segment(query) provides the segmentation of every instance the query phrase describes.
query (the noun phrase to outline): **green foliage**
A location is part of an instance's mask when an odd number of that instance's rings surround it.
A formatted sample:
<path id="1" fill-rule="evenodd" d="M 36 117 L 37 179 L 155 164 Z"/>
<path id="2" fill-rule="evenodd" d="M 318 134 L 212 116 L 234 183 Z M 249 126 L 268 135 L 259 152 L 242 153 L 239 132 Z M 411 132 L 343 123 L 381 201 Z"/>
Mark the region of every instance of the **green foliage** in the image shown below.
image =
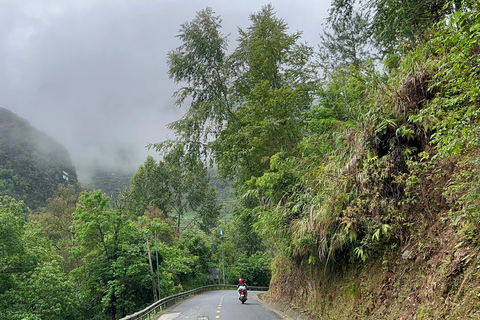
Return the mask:
<path id="1" fill-rule="evenodd" d="M 178 36 L 182 43 L 177 49 L 169 52 L 167 60 L 170 77 L 177 83 L 186 83 L 173 95 L 177 98 L 176 103 L 180 106 L 185 102 L 187 98 L 191 98 L 190 106 L 183 118 L 168 126 L 174 130 L 179 137 L 179 143 L 184 144 L 192 157 L 199 158 L 206 155 L 205 143 L 218 135 L 222 128 L 224 122 L 233 118 L 234 103 L 227 82 L 230 76 L 231 69 L 226 57 L 227 39 L 220 31 L 221 25 L 221 19 L 215 15 L 210 7 L 198 12 L 195 19 L 182 25 Z"/>
<path id="2" fill-rule="evenodd" d="M 193 229 L 189 229 L 182 233 L 180 244 L 179 243 L 180 248 L 186 249 L 191 255 L 195 257 L 196 261 L 192 267 L 196 272 L 194 281 L 198 283 L 198 286 L 204 285 L 206 279 L 202 276 L 210 273 L 210 269 L 214 266 L 212 263 L 212 250 L 211 245 L 208 240 L 203 233 L 198 230 Z"/>
<path id="3" fill-rule="evenodd" d="M 242 97 L 248 97 L 253 89 L 267 81 L 271 90 L 288 87 L 293 89 L 302 87 L 306 89 L 308 85 L 313 79 L 315 73 L 310 62 L 313 52 L 312 48 L 299 42 L 302 33 L 298 31 L 292 34 L 287 33 L 288 27 L 284 20 L 276 17 L 273 6 L 269 4 L 262 7 L 260 11 L 250 15 L 251 25 L 246 29 L 239 28 L 238 46 L 232 56 L 236 70 L 235 86 L 237 90 L 236 94 Z"/>
<path id="4" fill-rule="evenodd" d="M 288 173 L 282 178 L 273 171 L 270 179 L 256 180 L 278 164 L 277 157 L 286 157 L 293 152 L 303 137 L 302 113 L 310 108 L 317 85 L 315 80 L 316 74 L 310 61 L 313 55 L 313 49 L 298 42 L 302 33 L 287 34 L 288 27 L 284 21 L 276 17 L 272 6 L 268 5 L 250 16 L 251 25 L 246 29 L 240 29 L 238 44 L 232 54 L 227 55 L 226 38 L 219 32 L 221 20 L 208 8 L 198 13 L 192 22 L 183 24 L 179 36 L 183 44 L 169 54 L 168 60 L 171 76 L 177 83 L 184 82 L 185 86 L 176 93 L 178 105 L 183 104 L 189 96 L 192 100 L 185 116 L 171 125 L 176 132 L 177 140 L 155 144 L 156 149 L 168 153 L 174 150 L 181 150 L 186 167 L 195 168 L 203 157 L 210 155 L 209 161 L 215 162 L 220 178 L 230 178 L 238 194 L 245 192 L 254 194 L 259 182 L 265 192 L 253 197 L 245 197 L 234 210 L 233 226 L 225 226 L 230 238 L 225 243 L 227 278 L 231 280 L 238 276 L 231 267 L 237 258 L 229 252 L 236 252 L 250 256 L 265 248 L 257 229 L 254 225 L 261 214 L 257 209 L 258 201 L 268 193 L 267 189 L 281 187 L 277 191 L 281 193 L 284 186 L 288 186 Z M 218 259 L 220 243 L 217 238 L 216 254 Z"/>
<path id="5" fill-rule="evenodd" d="M 248 103 L 235 111 L 239 120 L 231 125 L 229 124 L 215 144 L 217 160 L 219 164 L 219 173 L 223 176 L 235 178 L 237 185 L 244 183 L 252 177 L 258 177 L 268 170 L 271 157 L 278 152 L 290 153 L 301 138 L 301 125 L 300 118 L 305 96 L 303 92 L 286 88 L 270 90 L 270 83 L 265 81 L 254 89 L 250 94 Z"/>
<path id="6" fill-rule="evenodd" d="M 212 268 L 218 268 L 218 260 L 214 259 L 215 250 L 218 249 L 215 245 L 218 241 L 216 237 L 217 233 L 212 233 L 208 235 L 199 230 L 191 229 L 187 229 L 182 234 L 179 245 L 180 248 L 188 252 L 187 256 L 190 256 L 193 262 L 189 264 L 191 271 L 188 275 L 182 275 L 184 289 L 197 288 L 205 285 L 217 283 L 216 281 L 208 279 L 206 276 L 212 274 Z"/>
<path id="7" fill-rule="evenodd" d="M 148 301 L 151 288 L 151 277 L 148 264 L 144 256 L 145 252 L 144 239 L 138 225 L 128 220 L 120 210 L 114 210 L 110 208 L 109 203 L 110 199 L 98 189 L 92 193 L 83 192 L 79 199 L 79 204 L 73 216 L 74 222 L 73 226 L 78 244 L 75 248 L 75 255 L 82 259 L 83 265 L 73 271 L 75 278 L 81 285 L 85 295 L 84 299 L 95 301 L 93 307 L 97 318 L 109 317 L 114 319 L 120 315 L 123 316 L 136 310 Z"/>
<path id="8" fill-rule="evenodd" d="M 32 313 L 38 315 L 40 319 L 74 319 L 80 316 L 79 311 L 81 308 L 80 302 L 77 298 L 76 288 L 67 275 L 62 270 L 60 265 L 54 261 L 41 263 L 32 273 L 26 274 L 22 277 L 22 282 L 16 291 L 21 293 L 21 300 L 30 302 L 27 308 Z"/>
<path id="9" fill-rule="evenodd" d="M 435 153 L 429 148 L 431 129 L 438 130 L 435 119 L 439 114 L 431 115 L 435 95 L 442 90 L 432 81 L 439 65 L 431 51 L 434 46 L 433 42 L 405 56 L 401 64 L 389 70 L 389 77 L 376 75 L 374 69 L 354 67 L 340 68 L 329 74 L 328 82 L 319 93 L 319 105 L 303 113 L 308 133 L 292 155 L 272 157 L 270 169 L 260 177 L 250 181 L 251 194 L 260 200 L 259 221 L 257 225 L 263 234 L 284 248 L 283 252 L 299 265 L 314 265 L 327 263 L 338 257 L 366 260 L 387 244 L 402 239 L 417 217 L 408 214 L 413 208 L 427 212 L 439 210 L 440 202 L 428 199 L 439 192 L 432 190 L 433 181 L 441 177 L 430 155 Z M 437 143 L 438 131 L 434 131 L 433 142 Z M 475 70 L 473 64 L 463 70 Z M 469 136 L 469 143 L 475 143 L 475 138 Z M 453 143 L 450 135 L 444 142 Z"/>
<path id="10" fill-rule="evenodd" d="M 132 172 L 125 172 L 120 170 L 116 171 L 112 171 L 103 169 L 97 169 L 93 172 L 91 180 L 92 188 L 101 190 L 114 200 L 118 199 L 121 192 L 128 188 L 133 174 Z"/>
<path id="11" fill-rule="evenodd" d="M 480 98 L 478 87 L 479 76 L 478 72 L 479 58 L 480 23 L 478 3 L 464 3 L 470 9 L 458 10 L 447 19 L 438 24 L 435 36 L 426 46 L 430 55 L 430 59 L 435 61 L 437 72 L 429 84 L 429 90 L 436 95 L 413 120 L 424 124 L 433 131 L 431 142 L 436 148 L 437 153 L 433 158 L 438 161 L 448 160 L 454 162 L 456 170 L 452 173 L 449 184 L 444 190 L 443 194 L 449 203 L 451 216 L 456 225 L 461 226 L 464 238 L 474 243 L 478 243 L 478 236 L 476 231 L 478 227 L 478 187 L 477 160 L 479 125 L 478 119 Z"/>
<path id="12" fill-rule="evenodd" d="M 135 216 L 143 215 L 148 206 L 153 205 L 159 209 L 168 216 L 176 217 L 177 223 L 177 233 L 180 233 L 181 221 L 185 214 L 192 212 L 195 216 L 195 224 L 205 231 L 214 225 L 221 209 L 217 202 L 215 189 L 210 186 L 210 178 L 207 170 L 202 163 L 189 163 L 190 159 L 184 152 L 181 146 L 175 146 L 164 155 L 163 161 L 156 162 L 150 155 L 132 178 L 130 189 L 125 192 L 124 196 L 128 207 Z"/>
<path id="13" fill-rule="evenodd" d="M 372 5 L 372 9 L 376 10 L 373 22 L 373 27 L 377 41 L 381 43 L 383 48 L 386 48 L 387 52 L 393 52 L 400 45 L 406 44 L 412 49 L 413 44 L 424 39 L 429 29 L 437 22 L 445 18 L 448 12 L 445 5 L 451 1 L 449 0 L 440 1 L 436 0 L 424 0 L 420 1 L 416 0 L 405 1 L 385 0 L 377 0 Z"/>
<path id="14" fill-rule="evenodd" d="M 410 0 L 406 1 L 386 0 L 365 1 L 361 0 L 333 0 L 330 12 L 330 22 L 336 23 L 343 21 L 347 21 L 355 16 L 355 9 L 359 8 L 367 15 L 371 15 L 371 27 L 376 42 L 384 54 L 389 54 L 408 51 L 414 48 L 416 44 L 426 39 L 430 28 L 436 23 L 446 18 L 448 14 L 463 7 L 466 8 L 472 4 L 472 1 L 431 0 Z"/>
<path id="15" fill-rule="evenodd" d="M 15 281 L 12 273 L 17 271 L 16 269 L 22 268 L 21 263 L 25 253 L 26 249 L 22 240 L 25 222 L 22 216 L 23 214 L 22 209 L 23 203 L 19 203 L 7 196 L 1 197 L 0 216 L 0 289 L 0 294 L 3 294 L 13 286 Z"/>
<path id="16" fill-rule="evenodd" d="M 187 250 L 183 250 L 177 246 L 167 246 L 163 244 L 159 244 L 159 254 L 163 261 L 160 268 L 160 282 L 162 290 L 162 296 L 166 297 L 184 291 L 183 283 L 191 290 L 195 284 L 189 282 L 196 277 L 203 277 L 202 274 L 195 273 L 194 269 L 198 259 L 189 254 Z"/>
<path id="17" fill-rule="evenodd" d="M 72 215 L 76 209 L 77 201 L 82 191 L 80 186 L 69 185 L 67 186 L 60 184 L 52 197 L 47 200 L 47 205 L 37 214 L 30 216 L 30 221 L 38 224 L 41 228 L 43 237 L 47 238 L 51 241 L 52 249 L 60 255 L 63 259 L 63 265 L 65 272 L 69 272 L 78 265 L 79 262 L 72 258 L 70 252 L 74 245 L 74 234 L 71 228 L 73 221 Z"/>
<path id="18" fill-rule="evenodd" d="M 312 61 L 313 49 L 300 43 L 301 32 L 288 34 L 288 25 L 276 16 L 270 4 L 250 16 L 251 26 L 241 30 L 235 49 L 227 51 L 227 38 L 220 33 L 221 21 L 209 7 L 198 13 L 194 20 L 182 25 L 179 36 L 182 45 L 168 54 L 170 78 L 184 86 L 176 92 L 177 104 L 191 103 L 183 118 L 171 124 L 177 139 L 152 145 L 163 156 L 160 162 L 148 156 L 116 203 L 100 190 L 79 194 L 80 188 L 61 185 L 37 216 L 30 216 L 26 205 L 4 196 L 0 202 L 0 319 L 117 319 L 152 302 L 158 262 L 162 297 L 214 282 L 204 276 L 225 263 L 226 283 L 235 283 L 241 276 L 250 285 L 270 285 L 272 253 L 283 260 L 273 271 L 276 276 L 293 269 L 310 276 L 349 265 L 361 266 L 407 240 L 429 214 L 450 208 L 452 221 L 461 227 L 463 239 L 473 245 L 478 245 L 480 178 L 478 167 L 478 54 L 478 5 L 428 1 L 374 1 L 357 8 L 352 0 L 334 0 L 331 23 L 333 33 L 323 35 L 322 57 L 337 57 L 323 73 L 325 83 L 318 83 Z M 15 188 L 21 184 L 25 191 L 31 187 L 13 167 L 0 167 L 0 187 L 23 199 Z M 364 48 L 373 46 L 369 27 L 384 52 L 390 54 L 384 63 L 387 73 L 380 72 Z M 212 185 L 229 199 L 232 181 L 238 200 L 225 199 L 224 219 L 220 223 L 218 199 Z M 223 184 L 207 170 L 206 162 L 214 163 L 220 177 L 230 179 Z M 30 161 L 25 160 L 21 168 L 38 178 Z M 193 224 L 182 230 L 184 216 L 194 216 Z M 448 14 L 446 22 L 438 24 L 435 34 L 431 28 Z M 147 241 L 152 259 L 152 270 L 148 260 Z M 219 237 L 219 223 L 226 235 Z"/>
<path id="19" fill-rule="evenodd" d="M 134 216 L 142 216 L 149 205 L 153 205 L 158 208 L 166 212 L 167 212 L 168 202 L 171 195 L 168 186 L 168 178 L 169 178 L 166 166 L 163 162 L 157 162 L 152 156 L 148 156 L 143 165 L 141 165 L 131 179 L 130 186 L 128 190 L 124 192 L 123 196 L 128 203 L 128 207 Z"/>
<path id="20" fill-rule="evenodd" d="M 255 224 L 258 220 L 255 210 L 246 208 L 241 211 L 235 211 L 233 214 L 232 226 L 226 230 L 231 237 L 231 240 L 234 245 L 236 252 L 244 252 L 248 257 L 259 251 L 265 251 L 264 241 L 261 237 Z"/>
<path id="21" fill-rule="evenodd" d="M 278 248 L 299 264 L 312 264 L 328 261 L 336 250 L 341 250 L 345 244 L 355 239 L 355 228 L 344 228 L 339 225 L 341 209 L 346 207 L 358 191 L 352 188 L 351 177 L 338 177 L 339 163 L 343 164 L 343 172 L 347 173 L 353 171 L 357 165 L 357 153 L 363 148 L 361 124 L 368 123 L 368 106 L 366 102 L 366 89 L 371 79 L 369 74 L 354 66 L 338 70 L 330 75 L 331 81 L 318 92 L 318 104 L 303 113 L 305 129 L 305 135 L 292 155 L 279 153 L 272 157 L 270 170 L 258 178 L 250 181 L 252 188 L 256 189 L 256 193 L 252 194 L 260 199 L 263 209 L 258 211 L 259 221 L 256 225 L 262 234 Z"/>
<path id="22" fill-rule="evenodd" d="M 376 77 L 370 69 L 349 68 L 358 72 L 344 73 L 339 69 L 329 77 L 329 81 L 319 96 L 320 105 L 305 112 L 309 134 L 301 143 L 297 157 L 281 157 L 286 166 L 271 166 L 270 171 L 255 180 L 256 192 L 264 208 L 258 225 L 266 235 L 285 246 L 283 252 L 299 265 L 325 263 L 337 257 L 366 261 L 393 241 L 400 241 L 420 217 L 412 213 L 419 209 L 424 215 L 441 210 L 443 201 L 433 198 L 440 193 L 433 188 L 435 180 L 440 182 L 444 173 L 437 167 L 436 158 L 478 151 L 476 124 L 478 104 L 476 93 L 478 54 L 476 23 L 478 19 L 477 10 L 457 11 L 446 24 L 440 25 L 436 38 L 406 55 L 402 62 L 389 70 L 389 77 Z M 465 233 L 472 240 L 473 231 L 477 228 L 478 187 L 473 186 L 479 182 L 475 174 L 476 163 L 473 156 L 464 165 L 445 193 L 458 209 L 454 216 L 466 218 Z M 283 186 L 272 182 L 288 176 L 293 177 Z M 438 19 L 425 16 L 424 25 L 432 25 Z M 432 159 L 436 152 L 430 148 L 430 143 L 438 148 L 438 155 Z M 473 169 L 465 170 L 470 165 Z M 459 197 L 457 191 L 464 195 Z"/>
<path id="23" fill-rule="evenodd" d="M 454 224 L 460 227 L 462 237 L 468 242 L 476 245 L 480 245 L 480 238 L 478 232 L 480 225 L 480 216 L 479 212 L 480 206 L 479 198 L 480 192 L 480 177 L 478 173 L 478 158 L 475 153 L 464 155 L 457 163 L 458 170 L 452 176 L 452 181 L 445 189 L 443 194 L 446 198 L 450 205 L 450 216 Z"/>
<path id="24" fill-rule="evenodd" d="M 267 5 L 259 12 L 250 16 L 252 24 L 247 30 L 240 29 L 239 45 L 229 57 L 226 52 L 226 38 L 219 32 L 221 19 L 214 16 L 211 9 L 200 11 L 192 22 L 183 24 L 179 36 L 184 43 L 169 54 L 168 60 L 171 77 L 177 82 L 187 82 L 185 86 L 176 93 L 179 98 L 176 103 L 182 104 L 188 96 L 193 100 L 185 116 L 171 125 L 176 132 L 177 140 L 170 143 L 181 146 L 189 158 L 199 160 L 201 156 L 214 155 L 208 160 L 216 162 L 221 178 L 230 177 L 242 183 L 251 177 L 261 175 L 268 166 L 269 157 L 281 150 L 287 151 L 292 149 L 300 138 L 298 122 L 300 112 L 308 107 L 313 99 L 310 94 L 314 87 L 314 73 L 309 62 L 313 52 L 311 48 L 297 43 L 300 33 L 290 35 L 286 33 L 287 27 L 284 21 L 275 17 L 272 5 Z M 157 149 L 169 143 L 156 144 Z"/>
<path id="25" fill-rule="evenodd" d="M 235 120 L 227 123 L 225 129 L 213 145 L 220 176 L 233 178 L 237 182 L 237 186 L 242 185 L 252 177 L 257 177 L 268 171 L 270 158 L 277 152 L 290 153 L 302 138 L 301 113 L 310 106 L 313 98 L 312 93 L 316 88 L 314 81 L 315 75 L 310 62 L 313 52 L 311 48 L 298 42 L 302 33 L 287 34 L 287 26 L 283 20 L 276 17 L 272 5 L 266 5 L 261 11 L 250 16 L 252 25 L 245 30 L 241 30 L 237 48 L 232 56 L 239 69 L 237 77 L 233 81 L 236 88 L 237 99 L 241 99 L 242 103 L 235 111 Z"/>
<path id="26" fill-rule="evenodd" d="M 130 219 L 128 214 L 121 210 L 112 208 L 109 198 L 100 189 L 91 193 L 83 192 L 78 201 L 79 203 L 73 215 L 73 228 L 78 245 L 72 249 L 74 256 L 82 260 L 82 264 L 71 272 L 72 277 L 79 284 L 83 302 L 85 303 L 84 316 L 88 318 L 101 319 L 108 317 L 114 319 L 137 311 L 152 300 L 152 283 L 156 282 L 157 264 L 155 251 L 158 250 L 158 259 L 161 295 L 165 297 L 202 283 L 203 273 L 205 266 L 198 268 L 198 262 L 209 264 L 208 255 L 204 257 L 206 242 L 201 242 L 202 238 L 185 238 L 183 247 L 173 244 L 174 233 L 171 223 L 156 207 L 149 206 L 137 221 Z M 152 259 L 152 272 L 147 259 L 147 238 Z M 158 236 L 156 244 L 155 231 Z"/>
<path id="27" fill-rule="evenodd" d="M 221 216 L 225 217 L 229 216 L 234 209 L 235 203 L 235 194 L 232 185 L 231 181 L 220 179 L 215 169 L 211 168 L 208 172 L 210 179 L 210 184 L 215 190 L 217 197 L 217 201 L 221 207 L 222 212 Z"/>
<path id="28" fill-rule="evenodd" d="M 0 319 L 48 319 L 52 320 L 57 319 L 80 319 L 81 315 L 79 311 L 81 307 L 74 285 L 62 271 L 59 265 L 53 262 L 44 262 L 36 267 L 34 271 L 23 273 L 16 278 L 16 286 L 0 296 L 1 298 L 0 307 L 2 311 Z"/>
<path id="29" fill-rule="evenodd" d="M 249 256 L 242 252 L 237 255 L 235 263 L 231 268 L 227 283 L 238 283 L 238 279 L 240 278 L 244 279 L 248 286 L 269 286 L 271 275 L 271 271 L 270 267 L 271 261 L 271 257 L 266 252 L 258 251 Z"/>
<path id="30" fill-rule="evenodd" d="M 360 67 L 366 62 L 376 59 L 375 53 L 375 46 L 370 22 L 367 17 L 363 16 L 361 12 L 355 11 L 341 19 L 335 21 L 331 21 L 331 32 L 325 30 L 321 35 L 321 41 L 319 55 L 319 65 L 323 68 L 325 73 L 330 73 L 338 68 L 351 66 Z"/>
<path id="31" fill-rule="evenodd" d="M 73 283 L 69 281 L 68 276 L 62 269 L 60 265 L 61 258 L 51 251 L 49 242 L 41 239 L 39 230 L 32 225 L 25 222 L 25 205 L 21 202 L 17 202 L 7 196 L 3 196 L 0 207 L 0 287 L 0 319 L 73 319 L 79 316 L 78 312 L 79 302 L 77 298 Z"/>
<path id="32" fill-rule="evenodd" d="M 479 145 L 478 136 L 478 105 L 480 101 L 480 92 L 476 83 L 479 79 L 479 69 L 480 57 L 479 53 L 480 29 L 480 20 L 477 6 L 476 11 L 458 12 L 451 16 L 451 21 L 439 25 L 439 31 L 431 42 L 432 52 L 441 58 L 439 65 L 440 69 L 431 83 L 431 90 L 439 91 L 437 96 L 423 113 L 438 120 L 434 126 L 435 132 L 432 138 L 432 142 L 438 145 L 439 156 L 447 156 L 452 153 L 457 155 L 475 148 Z"/>

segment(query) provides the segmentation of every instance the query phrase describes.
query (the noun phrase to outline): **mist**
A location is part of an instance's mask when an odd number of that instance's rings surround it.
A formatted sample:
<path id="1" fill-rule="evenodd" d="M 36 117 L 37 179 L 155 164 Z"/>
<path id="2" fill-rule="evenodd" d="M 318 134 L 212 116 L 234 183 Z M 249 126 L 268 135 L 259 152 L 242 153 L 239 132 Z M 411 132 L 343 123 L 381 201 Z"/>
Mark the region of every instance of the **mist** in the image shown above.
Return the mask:
<path id="1" fill-rule="evenodd" d="M 237 27 L 246 28 L 250 25 L 249 15 L 260 10 L 265 3 L 254 1 L 165 1 L 143 0 L 129 1 L 108 0 L 2 0 L 0 7 L 0 106 L 9 109 L 65 146 L 70 152 L 80 181 L 88 182 L 93 167 L 134 172 L 149 154 L 157 155 L 145 145 L 174 137 L 167 128 L 167 124 L 180 118 L 188 106 L 180 108 L 174 105 L 172 94 L 179 87 L 168 77 L 166 59 L 168 53 L 180 44 L 176 36 L 181 24 L 194 18 L 196 13 L 208 6 L 221 16 L 224 34 L 230 34 L 230 47 L 235 47 Z M 315 47 L 330 5 L 330 0 L 314 1 L 297 1 L 271 1 L 278 16 L 287 22 L 291 32 L 304 31 L 303 41 Z"/>

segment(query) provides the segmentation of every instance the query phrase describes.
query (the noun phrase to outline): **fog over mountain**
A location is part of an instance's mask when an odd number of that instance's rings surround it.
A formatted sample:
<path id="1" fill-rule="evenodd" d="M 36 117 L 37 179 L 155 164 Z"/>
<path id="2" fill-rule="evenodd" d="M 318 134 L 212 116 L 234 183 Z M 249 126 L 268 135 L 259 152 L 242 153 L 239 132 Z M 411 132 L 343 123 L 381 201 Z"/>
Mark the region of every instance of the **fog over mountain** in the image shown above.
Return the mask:
<path id="1" fill-rule="evenodd" d="M 230 34 L 230 48 L 235 47 L 237 27 L 246 28 L 250 25 L 249 14 L 259 11 L 266 3 L 250 0 L 236 1 L 172 0 L 134 0 L 0 0 L 0 106 L 9 109 L 58 141 L 69 150 L 81 181 L 88 180 L 90 168 L 97 163 L 108 168 L 122 168 L 134 171 L 144 160 L 148 152 L 145 145 L 174 137 L 166 128 L 167 124 L 180 118 L 184 110 L 174 106 L 172 96 L 177 87 L 167 76 L 166 54 L 181 44 L 176 37 L 181 24 L 194 18 L 197 11 L 209 6 L 223 19 L 223 33 Z M 291 32 L 299 30 L 304 31 L 303 40 L 316 47 L 331 0 L 309 0 L 289 1 L 271 1 L 279 18 L 287 21 Z"/>

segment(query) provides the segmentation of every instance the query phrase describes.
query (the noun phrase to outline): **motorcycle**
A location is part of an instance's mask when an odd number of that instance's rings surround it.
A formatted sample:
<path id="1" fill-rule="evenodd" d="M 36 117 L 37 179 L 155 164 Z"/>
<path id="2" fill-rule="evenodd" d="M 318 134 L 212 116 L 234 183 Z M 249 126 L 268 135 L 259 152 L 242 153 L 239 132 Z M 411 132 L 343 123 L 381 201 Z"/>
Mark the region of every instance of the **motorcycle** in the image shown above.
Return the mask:
<path id="1" fill-rule="evenodd" d="M 239 295 L 239 299 L 242 303 L 243 305 L 247 299 L 247 290 L 245 286 L 240 286 L 238 289 Z"/>

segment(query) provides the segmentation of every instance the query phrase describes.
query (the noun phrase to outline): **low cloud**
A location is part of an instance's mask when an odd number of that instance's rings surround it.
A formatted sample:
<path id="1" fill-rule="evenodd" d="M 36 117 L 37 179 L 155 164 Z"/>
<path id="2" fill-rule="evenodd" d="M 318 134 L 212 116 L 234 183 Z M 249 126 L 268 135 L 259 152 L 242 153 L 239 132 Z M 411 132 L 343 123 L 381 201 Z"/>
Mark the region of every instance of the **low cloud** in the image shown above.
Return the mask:
<path id="1" fill-rule="evenodd" d="M 149 153 L 145 146 L 149 143 L 159 142 L 173 136 L 165 125 L 180 118 L 184 110 L 175 106 L 171 95 L 177 88 L 167 75 L 166 58 L 168 51 L 175 49 L 180 43 L 176 37 L 181 24 L 194 18 L 197 11 L 209 6 L 223 19 L 224 34 L 231 33 L 230 43 L 234 47 L 237 27 L 247 28 L 249 24 L 248 15 L 261 9 L 261 5 L 254 1 L 231 2 L 221 1 L 164 1 L 142 0 L 135 1 L 91 0 L 68 1 L 58 0 L 8 0 L 0 2 L 0 67 L 3 71 L 0 77 L 0 106 L 11 110 L 67 147 L 77 168 L 81 180 L 88 179 L 88 172 L 93 165 L 100 165 L 106 168 L 135 170 Z M 289 24 L 292 32 L 298 29 L 305 31 L 305 38 L 310 44 L 318 38 L 322 22 L 326 15 L 330 1 L 304 1 L 299 2 L 283 1 L 272 2 L 279 16 Z M 303 30 L 301 23 L 314 30 Z M 307 13 L 311 20 L 308 24 L 305 20 Z"/>

